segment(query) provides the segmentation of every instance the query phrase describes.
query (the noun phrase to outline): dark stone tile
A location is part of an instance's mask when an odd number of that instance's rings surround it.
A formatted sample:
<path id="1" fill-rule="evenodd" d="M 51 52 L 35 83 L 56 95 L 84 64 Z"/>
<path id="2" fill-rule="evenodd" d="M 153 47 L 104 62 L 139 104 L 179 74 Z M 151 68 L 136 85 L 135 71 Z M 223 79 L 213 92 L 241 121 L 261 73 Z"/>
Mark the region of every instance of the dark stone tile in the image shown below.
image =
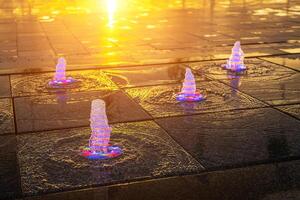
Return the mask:
<path id="1" fill-rule="evenodd" d="M 43 130 L 52 130 L 60 128 L 68 128 L 89 125 L 89 120 L 91 101 L 95 99 L 102 98 L 106 102 L 108 118 L 110 122 L 120 122 L 150 119 L 150 116 L 145 113 L 138 104 L 129 98 L 121 91 L 99 91 L 97 92 L 69 93 L 58 93 L 55 95 L 49 95 L 26 97 L 15 98 L 15 108 L 18 132 L 27 132 Z"/>
<path id="2" fill-rule="evenodd" d="M 0 76 L 0 86 L 1 84 L 0 91 L 0 97 L 9 97 L 11 96 L 10 85 L 9 76 Z"/>
<path id="3" fill-rule="evenodd" d="M 300 81 L 300 73 L 294 72 L 290 72 L 277 77 L 276 76 L 258 77 L 254 77 L 250 78 L 241 76 L 231 76 L 231 80 L 224 81 L 232 87 L 237 89 L 262 101 L 264 101 L 272 105 L 281 105 L 295 103 L 300 103 L 300 89 L 299 85 Z"/>
<path id="4" fill-rule="evenodd" d="M 123 87 L 145 86 L 148 85 L 156 85 L 163 84 L 181 82 L 184 78 L 186 65 L 180 64 L 174 64 L 172 65 L 167 65 L 149 66 L 137 67 L 123 68 L 104 70 L 105 74 L 106 74 L 116 83 L 120 86 Z M 197 76 L 197 80 L 204 80 Z"/>
<path id="5" fill-rule="evenodd" d="M 299 120 L 300 118 L 300 104 L 295 104 L 297 105 L 293 105 L 279 106 L 275 107 L 278 108 L 279 110 L 283 110 L 282 111 L 292 115 L 298 118 Z"/>
<path id="6" fill-rule="evenodd" d="M 7 135 L 5 136 L 0 136 L 0 199 L 8 199 L 13 198 L 20 195 L 21 190 L 20 183 L 19 169 L 17 160 L 16 151 L 16 139 L 15 135 Z"/>
<path id="7" fill-rule="evenodd" d="M 34 74 L 16 75 L 12 75 L 11 78 L 12 86 L 12 90 L 13 96 L 24 96 L 39 95 L 44 94 L 55 93 L 64 89 L 49 89 L 47 86 L 48 82 L 53 79 L 54 73 L 44 73 L 42 74 Z M 98 70 L 85 70 L 81 71 L 73 71 L 67 72 L 67 75 L 81 82 L 75 83 L 73 87 L 65 90 L 71 92 L 75 92 L 95 90 L 114 90 L 118 88 L 102 71 Z"/>
<path id="8" fill-rule="evenodd" d="M 204 82 L 198 82 L 197 87 L 201 92 L 207 96 L 207 99 L 201 102 L 197 103 L 189 103 L 180 102 L 176 101 L 175 94 L 180 91 L 181 85 L 167 85 L 147 87 L 143 87 L 126 89 L 126 92 L 137 102 L 149 113 L 154 117 L 170 116 L 188 114 L 198 113 L 215 112 L 234 109 L 247 108 L 260 107 L 265 105 L 249 96 L 243 94 L 223 84 L 219 83 L 215 81 L 206 81 Z"/>
<path id="9" fill-rule="evenodd" d="M 90 135 L 90 128 L 79 128 L 53 131 L 49 132 L 24 134 L 18 136 L 18 154 L 21 172 L 22 190 L 25 194 L 33 194 L 66 190 L 91 186 L 116 183 L 135 180 L 143 178 L 151 178 L 193 173 L 203 170 L 202 166 L 183 149 L 168 136 L 158 125 L 151 121 L 119 124 L 114 124 L 111 139 L 111 143 L 122 147 L 124 154 L 120 157 L 114 159 L 98 161 L 89 160 L 79 155 L 82 147 L 87 146 Z"/>
<path id="10" fill-rule="evenodd" d="M 94 189 L 75 190 L 77 191 L 64 192 L 52 194 L 37 196 L 31 197 L 27 197 L 22 200 L 108 200 L 108 191 L 107 187 L 99 187 Z"/>
<path id="11" fill-rule="evenodd" d="M 158 200 L 162 199 L 167 200 L 180 200 L 184 199 L 195 200 L 201 199 L 202 200 L 239 200 L 243 199 L 252 200 L 299 200 L 300 188 L 299 174 L 300 162 L 298 161 L 289 162 L 276 164 L 260 165 L 252 167 L 234 169 L 200 174 L 196 175 L 154 180 L 128 184 L 113 186 L 109 187 L 108 193 L 111 200 L 118 200 L 116 199 L 129 200 Z"/>
<path id="12" fill-rule="evenodd" d="M 264 57 L 260 58 L 264 60 L 265 60 L 282 65 L 286 66 L 293 69 L 300 71 L 300 55 L 298 54 L 294 55 L 284 55 L 280 56 Z"/>
<path id="13" fill-rule="evenodd" d="M 12 103 L 11 99 L 6 99 L 6 98 L 4 99 L 0 99 L 0 136 L 1 134 L 10 133 L 14 133 L 14 121 L 13 112 Z"/>
<path id="14" fill-rule="evenodd" d="M 269 79 L 276 79 L 289 74 L 294 74 L 294 71 L 291 70 L 286 68 L 269 62 L 251 58 L 246 58 L 244 62 L 247 67 L 247 71 L 244 72 L 246 73 L 240 76 L 244 78 Z M 211 78 L 220 80 L 223 79 L 230 79 L 234 77 L 233 74 L 222 68 L 222 65 L 226 63 L 226 60 L 222 60 L 220 61 L 214 61 L 202 62 L 194 63 L 190 64 L 191 68 L 194 70 L 197 75 L 205 75 Z"/>
<path id="15" fill-rule="evenodd" d="M 218 113 L 161 119 L 156 120 L 173 138 L 199 160 L 206 168 L 221 168 L 225 166 L 230 166 L 243 165 L 251 163 L 257 163 L 272 160 L 276 160 L 300 155 L 300 145 L 299 147 L 300 138 L 298 133 L 300 128 L 300 123 L 299 121 L 271 108 L 265 108 L 261 109 L 257 109 L 234 111 Z"/>

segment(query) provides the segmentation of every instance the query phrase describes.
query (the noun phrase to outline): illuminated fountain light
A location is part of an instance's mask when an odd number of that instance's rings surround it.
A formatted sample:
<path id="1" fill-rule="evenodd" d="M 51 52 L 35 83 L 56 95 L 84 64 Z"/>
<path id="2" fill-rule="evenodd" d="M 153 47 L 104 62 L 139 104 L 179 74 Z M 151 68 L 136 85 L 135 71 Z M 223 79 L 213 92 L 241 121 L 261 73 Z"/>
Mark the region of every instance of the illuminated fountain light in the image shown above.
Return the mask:
<path id="1" fill-rule="evenodd" d="M 230 57 L 228 61 L 227 59 L 227 64 L 223 65 L 224 68 L 228 70 L 230 70 L 234 72 L 240 72 L 246 70 L 246 66 L 244 64 L 244 53 L 241 48 L 240 42 L 238 40 L 234 45 L 232 49 L 232 52 Z"/>
<path id="2" fill-rule="evenodd" d="M 185 75 L 185 79 L 183 83 L 183 86 L 181 92 L 176 95 L 176 99 L 179 101 L 186 101 L 191 102 L 200 101 L 205 99 L 204 95 L 200 94 L 199 90 L 196 89 L 196 85 L 195 81 L 194 76 L 189 68 L 187 68 L 186 71 Z"/>
<path id="3" fill-rule="evenodd" d="M 77 82 L 77 80 L 76 80 L 71 77 L 66 77 L 66 60 L 62 57 L 58 59 L 58 64 L 57 62 L 55 75 L 53 79 L 54 80 L 49 81 L 48 85 L 52 88 L 61 88 L 65 86 L 67 86 L 73 83 Z"/>
<path id="4" fill-rule="evenodd" d="M 112 158 L 120 156 L 123 153 L 120 147 L 116 146 L 112 146 L 108 143 L 110 142 L 110 137 L 112 129 L 108 124 L 108 120 L 106 114 L 105 107 L 105 103 L 103 100 L 97 99 L 92 101 L 90 119 L 90 125 L 92 132 L 89 141 L 89 146 L 84 148 L 81 153 L 81 155 L 89 159 L 95 160 L 100 159 L 100 160 Z"/>

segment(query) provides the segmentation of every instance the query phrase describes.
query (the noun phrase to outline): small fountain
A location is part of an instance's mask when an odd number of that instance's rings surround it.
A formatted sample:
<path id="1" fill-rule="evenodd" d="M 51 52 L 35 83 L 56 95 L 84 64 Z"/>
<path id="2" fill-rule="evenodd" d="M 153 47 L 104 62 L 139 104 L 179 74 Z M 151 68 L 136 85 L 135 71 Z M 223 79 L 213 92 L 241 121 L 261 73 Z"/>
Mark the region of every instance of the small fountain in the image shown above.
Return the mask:
<path id="1" fill-rule="evenodd" d="M 196 89 L 196 85 L 193 73 L 192 73 L 191 69 L 187 68 L 186 69 L 185 78 L 181 92 L 176 95 L 176 99 L 179 101 L 184 101 L 191 102 L 200 101 L 205 99 L 204 95 L 200 94 L 200 92 Z"/>
<path id="2" fill-rule="evenodd" d="M 55 75 L 53 79 L 54 80 L 49 81 L 48 85 L 52 88 L 62 88 L 78 81 L 76 80 L 71 77 L 66 77 L 66 60 L 62 57 L 58 59 L 58 62 L 56 66 L 56 70 Z"/>
<path id="3" fill-rule="evenodd" d="M 238 40 L 234 45 L 232 49 L 232 52 L 230 57 L 228 61 L 227 59 L 227 64 L 223 65 L 224 68 L 231 71 L 236 72 L 241 72 L 245 70 L 246 70 L 246 66 L 244 64 L 244 53 L 241 48 L 240 42 Z"/>
<path id="4" fill-rule="evenodd" d="M 108 120 L 106 114 L 105 107 L 105 103 L 103 100 L 97 99 L 92 101 L 91 111 L 90 118 L 90 126 L 92 131 L 91 136 L 89 140 L 89 146 L 84 148 L 82 151 L 81 155 L 89 159 L 96 160 L 100 160 L 112 158 L 120 156 L 123 153 L 120 147 L 116 146 L 112 146 L 108 143 L 110 142 L 110 137 L 112 129 L 108 124 Z"/>

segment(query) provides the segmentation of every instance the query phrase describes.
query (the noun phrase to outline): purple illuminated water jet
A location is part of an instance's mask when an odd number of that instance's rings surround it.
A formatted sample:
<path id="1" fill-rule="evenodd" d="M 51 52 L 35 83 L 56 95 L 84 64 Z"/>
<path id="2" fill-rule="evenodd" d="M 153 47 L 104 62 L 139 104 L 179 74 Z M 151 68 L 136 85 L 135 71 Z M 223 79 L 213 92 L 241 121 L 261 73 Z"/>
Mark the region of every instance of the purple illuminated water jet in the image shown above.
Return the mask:
<path id="1" fill-rule="evenodd" d="M 66 77 L 66 60 L 62 57 L 58 59 L 58 64 L 57 62 L 55 75 L 53 79 L 54 80 L 49 81 L 48 85 L 52 88 L 61 88 L 63 87 L 71 84 L 77 82 L 76 80 L 71 77 Z"/>
<path id="2" fill-rule="evenodd" d="M 108 120 L 106 114 L 105 107 L 105 103 L 103 100 L 97 99 L 92 101 L 91 111 L 90 118 L 90 125 L 92 132 L 89 141 L 89 146 L 83 149 L 81 154 L 86 158 L 95 160 L 100 159 L 100 160 L 105 159 L 117 157 L 121 155 L 122 151 L 120 147 L 116 146 L 112 146 L 109 144 L 110 140 L 110 137 L 112 129 L 108 124 Z"/>
<path id="3" fill-rule="evenodd" d="M 192 102 L 204 100 L 204 96 L 201 94 L 200 94 L 199 90 L 196 89 L 196 85 L 194 76 L 192 72 L 189 68 L 186 68 L 185 78 L 181 92 L 176 95 L 176 99 L 179 101 L 185 101 Z"/>
<path id="4" fill-rule="evenodd" d="M 230 71 L 236 72 L 240 72 L 246 70 L 246 66 L 244 64 L 244 53 L 241 48 L 241 45 L 239 41 L 236 41 L 232 49 L 232 52 L 230 57 L 228 61 L 227 59 L 227 64 L 223 65 L 225 69 L 232 70 Z"/>

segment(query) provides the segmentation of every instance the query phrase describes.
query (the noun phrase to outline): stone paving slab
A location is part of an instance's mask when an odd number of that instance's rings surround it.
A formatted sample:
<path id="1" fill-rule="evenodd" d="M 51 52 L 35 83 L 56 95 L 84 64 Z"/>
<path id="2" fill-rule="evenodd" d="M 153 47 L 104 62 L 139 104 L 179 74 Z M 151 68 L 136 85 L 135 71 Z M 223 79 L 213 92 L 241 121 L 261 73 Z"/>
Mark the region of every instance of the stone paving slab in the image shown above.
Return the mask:
<path id="1" fill-rule="evenodd" d="M 299 134 L 300 126 L 300 121 L 286 115 L 276 110 L 269 108 L 255 109 L 215 113 L 180 117 L 161 119 L 155 121 L 162 126 L 171 136 L 189 152 L 194 156 L 207 168 L 220 168 L 228 166 L 244 166 L 253 163 L 260 163 L 264 161 L 282 159 L 300 155 L 300 149 L 298 144 L 300 140 Z"/>
<path id="2" fill-rule="evenodd" d="M 278 106 L 276 106 L 276 108 L 282 111 L 292 115 L 299 119 L 300 119 L 300 104 L 296 104 L 294 105 Z"/>
<path id="3" fill-rule="evenodd" d="M 63 133 L 60 131 L 55 131 L 39 133 L 23 134 L 18 136 L 18 155 L 21 173 L 22 189 L 25 194 L 33 194 L 66 190 L 83 187 L 121 182 L 143 178 L 150 178 L 193 173 L 203 170 L 202 166 L 183 149 L 168 136 L 163 129 L 151 121 L 119 124 L 112 125 L 113 130 L 111 143 L 115 145 L 120 145 L 125 153 L 122 156 L 114 159 L 99 161 L 88 160 L 80 155 L 80 148 L 87 146 L 90 135 L 90 128 L 65 129 Z"/>
<path id="4" fill-rule="evenodd" d="M 295 72 L 293 73 L 289 73 L 276 78 L 271 76 L 267 78 L 261 77 L 263 78 L 245 78 L 242 76 L 235 76 L 234 79 L 223 81 L 232 87 L 237 89 L 258 99 L 272 105 L 281 105 L 299 103 L 300 89 L 299 85 L 300 81 L 300 73 Z"/>
<path id="5" fill-rule="evenodd" d="M 294 55 L 286 55 L 280 56 L 264 57 L 261 59 L 265 60 L 282 65 L 286 66 L 293 69 L 300 71 L 300 54 L 296 54 Z"/>
<path id="6" fill-rule="evenodd" d="M 19 178 L 19 167 L 17 159 L 16 150 L 17 152 L 16 145 L 16 139 L 15 135 L 0 135 L 0 161 L 1 159 L 0 166 L 0 199 L 8 199 L 13 198 L 21 194 L 21 190 Z"/>
<path id="7" fill-rule="evenodd" d="M 0 76 L 0 98 L 5 97 L 9 97 L 11 96 L 10 83 L 9 76 Z"/>
<path id="8" fill-rule="evenodd" d="M 7 98 L 2 98 L 4 99 L 0 99 L 0 135 L 8 133 L 13 133 L 15 132 L 14 121 L 14 116 L 12 104 L 12 100 Z"/>
<path id="9" fill-rule="evenodd" d="M 106 107 L 108 118 L 110 122 L 118 122 L 135 121 L 148 119 L 152 118 L 140 108 L 141 107 L 129 98 L 121 91 L 99 91 L 97 92 L 69 93 L 58 93 L 54 95 L 50 95 L 26 97 L 15 98 L 14 100 L 18 133 L 45 130 L 50 130 L 82 126 L 88 126 L 90 122 L 89 122 L 91 107 L 91 101 L 95 99 L 103 99 L 106 103 Z"/>
<path id="10" fill-rule="evenodd" d="M 246 108 L 262 107 L 266 106 L 266 105 L 255 99 L 223 84 L 215 81 L 205 81 L 203 82 L 197 82 L 197 89 L 206 96 L 206 100 L 199 102 L 178 102 L 176 99 L 176 95 L 180 90 L 182 86 L 178 84 L 170 85 L 166 85 L 143 87 L 133 88 L 124 90 L 138 103 L 150 114 L 154 117 L 163 117 L 181 115 L 187 115 L 199 113 L 216 112 L 227 110 L 241 109 Z"/>
<path id="11" fill-rule="evenodd" d="M 66 74 L 67 77 L 71 77 L 78 81 L 78 82 L 71 85 L 66 89 L 53 89 L 49 87 L 48 82 L 53 79 L 55 72 L 51 73 L 41 73 L 21 75 L 12 75 L 11 77 L 12 93 L 14 97 L 27 96 L 32 96 L 49 94 L 53 94 L 61 92 L 76 92 L 104 90 L 116 90 L 118 87 L 111 81 L 109 77 L 107 77 L 103 71 L 99 70 L 84 70 L 82 71 L 68 71 Z"/>
<path id="12" fill-rule="evenodd" d="M 239 76 L 244 79 L 248 78 L 252 80 L 260 79 L 265 80 L 270 80 L 268 79 L 274 80 L 278 79 L 282 77 L 295 74 L 295 71 L 286 68 L 275 64 L 258 59 L 254 58 L 246 58 L 244 62 L 247 68 L 247 71 Z M 227 60 L 221 60 L 217 61 L 212 61 L 192 63 L 189 66 L 199 75 L 204 75 L 211 78 L 218 80 L 225 80 L 235 78 L 236 73 L 231 73 L 223 68 L 222 65 L 226 64 Z"/>
<path id="13" fill-rule="evenodd" d="M 119 86 L 123 88 L 142 86 L 153 85 L 160 85 L 164 84 L 177 83 L 183 81 L 185 75 L 185 71 L 188 66 L 187 64 L 172 64 L 170 65 L 161 65 L 145 66 L 125 68 L 116 68 L 105 70 L 104 69 L 104 73 L 109 77 Z M 196 80 L 204 80 L 204 77 L 196 76 Z"/>

